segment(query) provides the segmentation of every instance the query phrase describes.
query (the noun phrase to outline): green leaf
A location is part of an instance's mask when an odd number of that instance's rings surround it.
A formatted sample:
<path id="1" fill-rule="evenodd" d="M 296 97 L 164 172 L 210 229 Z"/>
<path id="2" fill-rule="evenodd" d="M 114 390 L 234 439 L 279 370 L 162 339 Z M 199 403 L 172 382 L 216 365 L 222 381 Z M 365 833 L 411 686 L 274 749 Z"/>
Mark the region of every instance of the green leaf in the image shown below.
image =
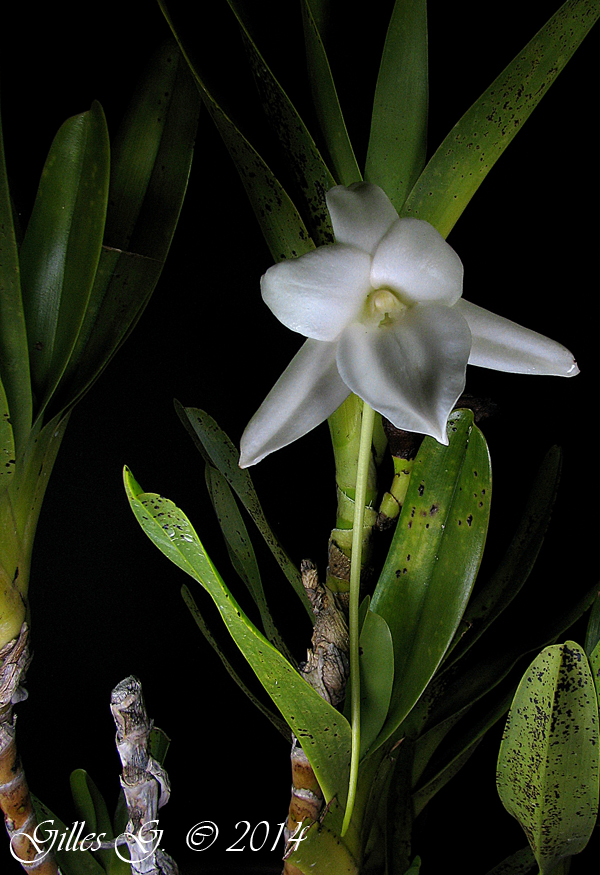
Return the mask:
<path id="1" fill-rule="evenodd" d="M 151 755 L 160 765 L 164 765 L 167 753 L 170 746 L 171 740 L 163 730 L 158 727 L 153 726 L 149 738 L 149 750 Z"/>
<path id="2" fill-rule="evenodd" d="M 600 15 L 600 7 L 596 0 L 567 0 L 554 15 L 454 126 L 430 160 L 407 199 L 402 212 L 431 222 L 443 236 L 447 236 L 483 180 L 555 80 Z"/>
<path id="3" fill-rule="evenodd" d="M 596 598 L 591 609 L 586 630 L 585 644 L 584 648 L 588 657 L 595 652 L 600 641 L 600 593 Z"/>
<path id="4" fill-rule="evenodd" d="M 259 611 L 266 636 L 289 660 L 290 658 L 288 650 L 275 625 L 268 606 L 256 557 L 244 522 L 232 492 L 224 476 L 211 465 L 206 465 L 207 483 L 215 511 L 224 536 L 232 564 L 249 591 Z"/>
<path id="5" fill-rule="evenodd" d="M 105 871 L 102 865 L 97 861 L 89 850 L 80 850 L 76 851 L 63 849 L 59 851 L 56 850 L 64 834 L 65 838 L 65 847 L 74 827 L 68 827 L 46 806 L 32 794 L 32 800 L 39 825 L 47 821 L 47 825 L 38 827 L 38 835 L 42 837 L 45 847 L 52 849 L 60 869 L 61 875 L 105 875 Z M 72 837 L 76 838 L 77 830 Z M 85 832 L 81 837 L 85 837 Z"/>
<path id="6" fill-rule="evenodd" d="M 19 275 L 19 263 L 11 200 L 5 163 L 2 129 L 0 124 L 0 359 L 1 365 L 0 378 L 6 394 L 5 406 L 10 412 L 11 422 L 18 452 L 22 448 L 31 427 L 32 407 L 28 346 Z"/>
<path id="7" fill-rule="evenodd" d="M 6 489 L 12 480 L 15 469 L 16 454 L 14 438 L 7 398 L 2 382 L 0 380 L 0 493 Z"/>
<path id="8" fill-rule="evenodd" d="M 144 493 L 126 468 L 123 480 L 133 512 L 145 533 L 170 560 L 200 583 L 212 597 L 230 634 L 302 746 L 328 802 L 336 795 L 343 800 L 346 791 L 349 769 L 351 737 L 349 722 L 307 683 L 281 654 L 255 627 L 241 609 L 212 564 L 189 520 L 173 503 L 157 495 Z"/>
<path id="9" fill-rule="evenodd" d="M 303 0 L 302 7 L 304 35 L 310 83 L 314 107 L 320 127 L 336 178 L 339 183 L 347 186 L 362 180 L 362 176 L 349 138 L 328 59 L 320 30 L 321 12 L 320 4 L 315 0 Z"/>
<path id="10" fill-rule="evenodd" d="M 484 583 L 480 581 L 477 590 L 467 607 L 456 637 L 456 645 L 449 656 L 453 660 L 459 658 L 471 647 L 517 596 L 526 582 L 539 554 L 550 520 L 558 488 L 562 463 L 561 448 L 553 447 L 547 454 L 536 476 L 514 535 L 500 563 L 491 576 Z M 515 496 L 519 494 L 516 488 Z"/>
<path id="11" fill-rule="evenodd" d="M 313 239 L 319 245 L 333 241 L 331 225 L 325 201 L 325 193 L 337 183 L 319 152 L 311 135 L 296 109 L 266 62 L 254 39 L 248 18 L 247 5 L 243 0 L 227 0 L 242 30 L 245 46 L 265 113 L 276 133 L 279 144 L 285 154 L 286 162 L 304 202 L 305 208 L 302 212 Z M 351 181 L 358 181 L 359 176 Z"/>
<path id="12" fill-rule="evenodd" d="M 290 741 L 290 733 L 286 723 L 277 716 L 260 701 L 249 688 L 235 669 L 215 639 L 188 587 L 183 586 L 181 592 L 185 603 L 206 640 L 216 652 L 229 675 L 257 709 L 261 712 L 284 737 L 286 741 Z"/>
<path id="13" fill-rule="evenodd" d="M 239 453 L 229 438 L 212 417 L 198 408 L 185 408 L 176 400 L 175 405 L 178 415 L 206 461 L 210 461 L 224 476 L 259 530 L 276 561 L 304 605 L 312 622 L 313 612 L 303 586 L 300 574 L 272 531 L 266 519 L 248 471 L 239 467 Z"/>
<path id="14" fill-rule="evenodd" d="M 526 846 L 508 857 L 487 873 L 487 875 L 526 875 L 531 872 L 536 867 L 535 858 L 529 846 Z"/>
<path id="15" fill-rule="evenodd" d="M 582 647 L 568 640 L 565 644 L 549 646 L 537 656 L 521 680 L 508 717 L 498 759 L 497 786 L 502 803 L 521 825 L 537 860 L 541 875 L 551 872 L 559 862 L 583 850 L 594 829 L 598 812 L 600 739 L 598 728 L 598 708 L 595 689 L 588 661 Z"/>
<path id="16" fill-rule="evenodd" d="M 168 3 L 163 0 L 159 0 L 160 7 L 189 65 L 203 100 L 235 165 L 267 244 L 275 261 L 298 256 L 314 248 L 314 244 L 298 210 L 279 181 L 264 160 L 244 135 L 216 98 L 198 64 L 193 60 L 176 28 L 168 10 Z"/>
<path id="17" fill-rule="evenodd" d="M 368 150 L 365 168 L 365 179 L 382 187 L 399 213 L 425 165 L 427 141 L 428 96 L 427 6 L 425 0 L 395 0 L 381 60 L 375 93 Z"/>
<path id="18" fill-rule="evenodd" d="M 368 609 L 361 631 L 359 640 L 360 656 L 360 688 L 361 696 L 360 755 L 361 759 L 367 754 L 371 745 L 377 737 L 386 720 L 392 693 L 394 674 L 394 656 L 392 638 L 388 625 L 382 617 Z"/>
<path id="19" fill-rule="evenodd" d="M 102 834 L 102 841 L 108 841 L 114 838 L 113 828 L 106 804 L 96 785 L 86 771 L 82 769 L 77 769 L 70 774 L 70 786 L 76 813 L 77 819 L 85 821 L 85 836 L 94 833 L 97 837 Z M 115 853 L 111 848 L 92 852 L 95 859 L 101 864 L 105 871 L 109 871 L 110 862 Z"/>
<path id="20" fill-rule="evenodd" d="M 38 414 L 44 409 L 61 378 L 74 347 L 83 321 L 100 256 L 107 207 L 109 175 L 109 142 L 105 118 L 100 105 L 95 102 L 89 111 L 67 120 L 56 135 L 44 167 L 32 213 L 20 251 L 21 279 L 30 355 L 32 387 Z"/>
<path id="21" fill-rule="evenodd" d="M 445 447 L 431 438 L 425 438 L 415 461 L 406 497 L 389 552 L 371 602 L 371 609 L 385 618 L 391 631 L 395 656 L 394 689 L 388 719 L 379 740 L 383 742 L 407 716 L 425 689 L 439 665 L 460 623 L 479 568 L 487 531 L 491 493 L 491 470 L 487 446 L 482 434 L 474 425 L 472 411 L 458 410 L 451 415 L 448 424 L 449 447 Z"/>
<path id="22" fill-rule="evenodd" d="M 98 269 L 79 335 L 61 382 L 52 410 L 64 409 L 77 402 L 89 388 L 132 331 L 151 296 L 164 266 L 178 220 L 190 172 L 200 107 L 200 98 L 186 63 L 172 39 L 157 51 L 147 72 L 138 85 L 113 143 L 108 208 L 103 246 Z"/>

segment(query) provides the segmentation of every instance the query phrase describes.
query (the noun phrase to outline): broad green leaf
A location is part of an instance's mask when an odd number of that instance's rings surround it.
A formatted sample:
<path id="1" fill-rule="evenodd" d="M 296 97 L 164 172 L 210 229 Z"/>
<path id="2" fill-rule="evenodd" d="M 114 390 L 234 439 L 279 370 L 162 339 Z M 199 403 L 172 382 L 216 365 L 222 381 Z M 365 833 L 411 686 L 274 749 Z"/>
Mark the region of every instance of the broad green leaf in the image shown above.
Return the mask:
<path id="1" fill-rule="evenodd" d="M 394 654 L 391 634 L 385 619 L 372 611 L 368 610 L 361 630 L 359 642 L 360 654 L 360 690 L 361 694 L 360 754 L 361 759 L 367 754 L 371 745 L 377 737 L 386 720 L 392 693 L 394 674 Z"/>
<path id="2" fill-rule="evenodd" d="M 6 394 L 6 406 L 9 410 L 17 450 L 21 449 L 31 427 L 32 403 L 27 338 L 19 275 L 19 263 L 11 200 L 5 163 L 2 129 L 0 124 L 0 360 L 1 364 L 0 379 Z"/>
<path id="3" fill-rule="evenodd" d="M 183 599 L 198 627 L 208 642 L 218 655 L 226 671 L 253 704 L 273 725 L 283 736 L 286 740 L 290 742 L 290 733 L 286 723 L 265 706 L 253 693 L 235 669 L 215 639 L 188 587 L 183 586 L 181 591 Z"/>
<path id="4" fill-rule="evenodd" d="M 1 379 L 0 382 L 0 493 L 4 491 L 9 485 L 14 475 L 16 456 L 13 429 L 11 423 L 10 412 L 6 395 Z"/>
<path id="5" fill-rule="evenodd" d="M 426 220 L 435 226 L 443 236 L 447 236 L 483 180 L 555 80 L 600 15 L 600 6 L 596 0 L 567 0 L 554 15 L 454 126 L 432 157 L 411 192 L 401 213 Z"/>
<path id="6" fill-rule="evenodd" d="M 431 438 L 425 438 L 415 461 L 406 497 L 389 552 L 371 601 L 371 609 L 385 618 L 391 631 L 395 656 L 394 689 L 388 719 L 379 740 L 383 742 L 407 716 L 424 691 L 443 658 L 461 620 L 479 568 L 487 531 L 491 493 L 491 474 L 488 450 L 483 434 L 474 426 L 472 411 L 456 410 L 448 421 L 449 446 L 445 447 Z"/>
<path id="7" fill-rule="evenodd" d="M 189 520 L 172 502 L 157 495 L 144 493 L 126 468 L 124 478 L 127 494 L 133 511 L 144 532 L 170 560 L 200 583 L 213 599 L 229 632 L 263 686 L 301 744 L 328 802 L 336 795 L 343 800 L 346 791 L 350 758 L 351 734 L 348 721 L 307 683 L 281 654 L 253 625 L 237 603 L 212 564 Z"/>
<path id="8" fill-rule="evenodd" d="M 32 794 L 32 800 L 39 826 L 38 833 L 45 847 L 49 848 L 54 845 L 53 852 L 60 869 L 61 875 L 106 875 L 103 867 L 93 856 L 89 850 L 65 850 L 67 842 L 74 825 L 68 827 L 43 803 Z M 62 851 L 56 851 L 64 834 L 65 837 Z"/>
<path id="9" fill-rule="evenodd" d="M 230 558 L 235 569 L 247 587 L 259 611 L 265 633 L 271 642 L 289 659 L 290 655 L 275 625 L 268 606 L 256 557 L 244 522 L 232 492 L 224 476 L 211 465 L 206 465 L 206 478 L 213 505 L 226 542 Z"/>
<path id="10" fill-rule="evenodd" d="M 164 764 L 171 740 L 163 730 L 158 727 L 153 726 L 149 738 L 149 747 L 150 755 L 161 765 L 165 765 Z"/>
<path id="11" fill-rule="evenodd" d="M 267 244 L 275 261 L 299 256 L 315 247 L 310 235 L 296 207 L 273 172 L 237 126 L 234 121 L 217 100 L 202 71 L 185 47 L 184 42 L 169 13 L 169 4 L 164 0 L 159 0 L 160 7 L 189 65 L 203 100 L 233 160 Z"/>
<path id="12" fill-rule="evenodd" d="M 321 4 L 316 0 L 302 0 L 302 9 L 305 41 L 309 76 L 314 107 L 332 165 L 337 182 L 347 186 L 362 180 L 362 176 L 348 134 L 320 29 L 321 13 Z"/>
<path id="13" fill-rule="evenodd" d="M 53 411 L 66 408 L 80 399 L 129 335 L 149 300 L 163 268 L 178 220 L 190 172 L 200 105 L 200 98 L 186 63 L 173 40 L 169 40 L 156 53 L 150 66 L 137 88 L 113 143 L 108 208 L 103 246 L 97 273 L 78 338 L 52 407 Z"/>
<path id="14" fill-rule="evenodd" d="M 365 179 L 382 187 L 399 213 L 425 165 L 427 141 L 428 96 L 427 0 L 395 0 L 382 55 L 374 98 L 369 143 L 365 167 Z"/>
<path id="15" fill-rule="evenodd" d="M 242 0 L 227 0 L 242 30 L 246 49 L 257 87 L 266 115 L 276 133 L 280 146 L 285 154 L 287 164 L 305 204 L 305 208 L 302 212 L 313 239 L 319 245 L 333 241 L 330 219 L 325 202 L 325 193 L 337 183 L 319 152 L 311 135 L 296 109 L 273 73 L 255 42 L 249 20 L 246 3 Z M 361 177 L 357 177 L 351 181 L 358 181 Z"/>
<path id="16" fill-rule="evenodd" d="M 270 527 L 265 517 L 248 470 L 239 468 L 239 453 L 229 438 L 211 416 L 197 408 L 185 408 L 176 401 L 175 405 L 178 415 L 206 461 L 210 461 L 225 477 L 227 481 L 256 525 L 275 559 L 304 605 L 312 622 L 313 612 L 304 589 L 299 571 L 288 556 Z"/>
<path id="17" fill-rule="evenodd" d="M 598 812 L 600 739 L 598 728 L 598 708 L 595 689 L 586 654 L 577 643 L 569 641 L 564 644 L 548 647 L 534 659 L 518 687 L 507 721 L 498 759 L 497 786 L 502 803 L 524 830 L 542 875 L 550 873 L 559 862 L 583 850 L 594 829 Z"/>
<path id="18" fill-rule="evenodd" d="M 21 280 L 30 354 L 32 387 L 38 414 L 44 409 L 62 376 L 77 339 L 85 313 L 100 256 L 107 207 L 109 174 L 109 146 L 106 122 L 100 104 L 94 103 L 89 111 L 67 120 L 56 135 L 44 167 L 32 213 L 20 251 Z"/>

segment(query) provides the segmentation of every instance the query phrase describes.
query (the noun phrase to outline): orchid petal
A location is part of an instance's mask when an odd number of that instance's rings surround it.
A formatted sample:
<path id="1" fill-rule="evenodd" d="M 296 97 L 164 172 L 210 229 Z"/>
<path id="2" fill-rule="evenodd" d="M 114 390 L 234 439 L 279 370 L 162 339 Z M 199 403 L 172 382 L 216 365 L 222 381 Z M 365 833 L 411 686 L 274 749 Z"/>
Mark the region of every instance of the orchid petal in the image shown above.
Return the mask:
<path id="1" fill-rule="evenodd" d="M 534 375 L 574 376 L 580 371 L 571 352 L 562 345 L 536 332 L 495 314 L 461 298 L 453 308 L 464 316 L 472 333 L 472 345 L 469 364 L 507 372 Z"/>
<path id="2" fill-rule="evenodd" d="M 307 340 L 290 363 L 247 426 L 241 439 L 240 467 L 244 468 L 257 463 L 271 453 L 286 446 L 306 434 L 328 418 L 350 394 L 350 390 L 342 381 L 338 373 L 335 360 L 337 344 Z"/>
<path id="3" fill-rule="evenodd" d="M 375 327 L 354 323 L 344 331 L 338 344 L 337 364 L 341 377 L 351 390 L 400 429 L 429 435 L 447 445 L 446 421 L 463 389 L 471 339 L 466 321 L 455 309 L 434 304 L 426 307 L 414 307 L 407 310 L 400 321 L 389 327 Z"/>
<path id="4" fill-rule="evenodd" d="M 463 267 L 459 257 L 434 227 L 424 221 L 412 218 L 397 219 L 380 242 L 374 255 L 371 273 L 371 282 L 373 289 L 386 288 L 396 292 L 404 303 L 422 303 L 437 302 L 452 306 L 462 295 Z"/>
<path id="5" fill-rule="evenodd" d="M 333 244 L 315 249 L 296 259 L 280 262 L 269 269 L 261 280 L 262 297 L 276 317 L 287 327 L 310 338 L 322 341 L 332 341 L 336 339 L 347 323 L 357 317 L 370 290 L 369 274 L 371 260 L 368 254 L 353 247 L 340 244 Z"/>
<path id="6" fill-rule="evenodd" d="M 326 193 L 326 202 L 332 223 L 335 239 L 338 243 L 353 245 L 373 255 L 379 243 L 394 222 L 398 221 L 398 214 L 386 194 L 378 186 L 367 183 L 356 183 L 348 187 L 337 186 Z"/>

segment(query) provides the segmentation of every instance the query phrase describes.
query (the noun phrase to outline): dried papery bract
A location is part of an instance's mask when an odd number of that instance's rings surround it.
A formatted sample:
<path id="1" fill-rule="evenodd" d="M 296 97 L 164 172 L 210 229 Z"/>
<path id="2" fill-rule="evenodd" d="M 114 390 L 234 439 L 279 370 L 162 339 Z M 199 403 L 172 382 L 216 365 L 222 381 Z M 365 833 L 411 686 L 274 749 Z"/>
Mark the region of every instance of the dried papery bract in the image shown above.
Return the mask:
<path id="1" fill-rule="evenodd" d="M 36 847 L 30 837 L 34 835 L 38 824 L 24 772 L 17 749 L 14 704 L 27 697 L 22 685 L 26 671 L 31 661 L 29 650 L 29 629 L 24 622 L 18 637 L 7 643 L 0 651 L 0 803 L 10 841 L 13 856 L 20 861 L 24 869 L 37 875 L 57 875 L 58 867 L 52 854 Z"/>
<path id="2" fill-rule="evenodd" d="M 158 810 L 169 800 L 170 788 L 166 772 L 150 754 L 150 735 L 153 725 L 146 712 L 140 681 L 131 675 L 119 683 L 111 693 L 111 710 L 117 727 L 116 744 L 123 767 L 121 784 L 125 797 L 129 818 L 125 832 L 133 875 L 178 875 L 179 870 L 176 864 L 158 845 L 161 835 L 158 825 Z"/>

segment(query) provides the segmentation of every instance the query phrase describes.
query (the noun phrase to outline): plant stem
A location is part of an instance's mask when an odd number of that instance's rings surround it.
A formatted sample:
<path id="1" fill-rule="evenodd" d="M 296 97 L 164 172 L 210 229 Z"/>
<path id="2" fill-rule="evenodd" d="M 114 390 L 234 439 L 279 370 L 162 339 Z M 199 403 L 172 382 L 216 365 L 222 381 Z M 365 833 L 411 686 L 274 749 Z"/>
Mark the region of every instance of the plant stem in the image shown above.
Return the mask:
<path id="1" fill-rule="evenodd" d="M 351 706 L 352 745 L 348 798 L 342 828 L 342 837 L 346 832 L 352 816 L 356 794 L 360 746 L 360 674 L 359 651 L 359 613 L 361 565 L 366 496 L 375 418 L 375 411 L 364 402 L 357 469 L 350 576 L 349 626 L 349 643 Z"/>
<path id="2" fill-rule="evenodd" d="M 36 875 L 58 875 L 58 868 L 52 853 L 41 851 L 31 838 L 35 834 L 38 822 L 17 748 L 15 734 L 15 718 L 12 705 L 26 697 L 21 685 L 30 662 L 28 626 L 23 623 L 19 636 L 0 649 L 0 803 L 9 837 L 12 855 L 19 860 L 26 871 L 35 871 Z"/>

